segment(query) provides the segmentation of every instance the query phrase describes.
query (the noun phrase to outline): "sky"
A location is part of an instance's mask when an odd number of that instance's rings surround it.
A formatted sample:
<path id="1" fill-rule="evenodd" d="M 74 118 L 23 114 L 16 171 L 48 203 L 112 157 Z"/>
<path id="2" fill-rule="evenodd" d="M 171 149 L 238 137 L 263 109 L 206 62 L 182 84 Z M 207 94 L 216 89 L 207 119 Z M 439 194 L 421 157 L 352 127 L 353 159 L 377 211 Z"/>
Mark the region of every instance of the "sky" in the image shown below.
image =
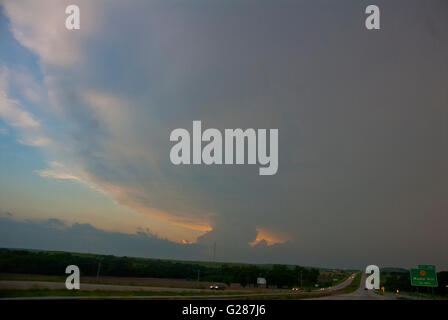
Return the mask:
<path id="1" fill-rule="evenodd" d="M 448 270 L 448 106 L 448 4 L 445 0 L 421 1 L 329 1 L 254 1 L 167 0 L 161 1 L 76 1 L 81 13 L 81 30 L 65 29 L 65 8 L 73 1 L 57 0 L 27 1 L 0 0 L 0 247 L 47 249 L 188 260 L 212 260 L 214 244 L 216 261 L 263 263 L 285 263 L 326 267 L 362 268 L 368 265 L 410 267 L 420 264 L 436 264 L 438 269 Z M 203 128 L 279 129 L 278 172 L 271 176 L 259 176 L 258 165 L 173 165 L 170 161 L 170 133 L 177 128 L 192 130 L 192 121 L 201 120 Z M 381 30 L 368 31 L 364 26 L 366 5 L 375 3 L 381 10 Z"/>

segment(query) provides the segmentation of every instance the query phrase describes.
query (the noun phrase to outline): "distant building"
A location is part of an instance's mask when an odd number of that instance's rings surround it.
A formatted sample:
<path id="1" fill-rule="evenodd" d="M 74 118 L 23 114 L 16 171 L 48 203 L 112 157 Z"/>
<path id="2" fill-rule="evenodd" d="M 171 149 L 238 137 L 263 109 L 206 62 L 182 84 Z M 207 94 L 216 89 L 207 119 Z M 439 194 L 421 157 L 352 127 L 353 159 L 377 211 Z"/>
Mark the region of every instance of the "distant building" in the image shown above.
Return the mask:
<path id="1" fill-rule="evenodd" d="M 259 277 L 257 279 L 257 287 L 261 288 L 265 288 L 267 287 L 266 285 L 267 283 L 265 278 Z"/>

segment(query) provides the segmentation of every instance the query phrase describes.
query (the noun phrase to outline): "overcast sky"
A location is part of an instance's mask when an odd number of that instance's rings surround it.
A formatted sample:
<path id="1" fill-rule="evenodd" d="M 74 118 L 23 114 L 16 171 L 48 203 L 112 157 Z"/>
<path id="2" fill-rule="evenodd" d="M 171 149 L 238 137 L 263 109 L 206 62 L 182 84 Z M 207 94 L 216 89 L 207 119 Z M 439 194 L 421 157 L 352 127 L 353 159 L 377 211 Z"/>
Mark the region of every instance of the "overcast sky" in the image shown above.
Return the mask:
<path id="1" fill-rule="evenodd" d="M 448 269 L 448 18 L 448 1 L 323 1 L 204 1 L 77 1 L 81 11 L 81 30 L 70 31 L 65 28 L 65 7 L 73 1 L 0 1 L 0 231 L 0 246 L 99 252 L 152 257 L 211 260 L 210 251 L 216 241 L 216 260 L 343 267 L 364 267 L 369 264 L 410 267 L 420 264 L 436 264 L 439 269 Z M 182 127 L 191 131 L 193 120 L 201 120 L 203 128 L 279 128 L 279 167 L 276 176 L 259 176 L 258 165 L 174 166 L 169 160 L 171 130 Z M 381 30 L 369 31 L 364 27 L 366 5 L 374 3 L 381 8 Z"/>

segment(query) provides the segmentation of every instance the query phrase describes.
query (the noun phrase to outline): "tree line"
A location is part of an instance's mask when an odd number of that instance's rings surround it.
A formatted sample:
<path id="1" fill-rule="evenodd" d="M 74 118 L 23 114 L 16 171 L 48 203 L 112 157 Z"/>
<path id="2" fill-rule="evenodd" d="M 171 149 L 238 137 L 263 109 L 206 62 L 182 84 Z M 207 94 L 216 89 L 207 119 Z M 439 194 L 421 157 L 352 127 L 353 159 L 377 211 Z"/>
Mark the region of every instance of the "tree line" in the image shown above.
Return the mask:
<path id="1" fill-rule="evenodd" d="M 124 257 L 118 257 L 110 255 L 93 255 L 62 252 L 32 251 L 0 249 L 0 272 L 7 273 L 21 273 L 51 275 L 65 275 L 65 269 L 69 264 L 78 265 L 83 276 L 96 276 L 101 262 L 100 272 L 101 276 L 166 278 L 196 280 L 225 283 L 229 285 L 233 283 L 238 283 L 242 286 L 255 285 L 258 277 L 266 278 L 268 284 L 279 287 L 310 286 L 316 284 L 320 273 L 318 269 L 295 266 L 280 265 L 264 266 L 245 264 L 236 264 L 214 263 L 210 265 L 192 262 L 180 262 L 165 260 Z"/>
<path id="2" fill-rule="evenodd" d="M 394 292 L 398 290 L 401 292 L 417 292 L 417 287 L 411 286 L 410 276 L 410 272 L 389 272 L 385 273 L 381 272 L 381 279 L 384 279 L 383 284 L 386 290 Z M 434 287 L 434 293 L 438 295 L 444 296 L 448 296 L 448 271 L 437 272 L 438 287 Z M 418 290 L 421 293 L 426 293 L 430 294 L 432 291 L 431 287 L 418 287 Z"/>

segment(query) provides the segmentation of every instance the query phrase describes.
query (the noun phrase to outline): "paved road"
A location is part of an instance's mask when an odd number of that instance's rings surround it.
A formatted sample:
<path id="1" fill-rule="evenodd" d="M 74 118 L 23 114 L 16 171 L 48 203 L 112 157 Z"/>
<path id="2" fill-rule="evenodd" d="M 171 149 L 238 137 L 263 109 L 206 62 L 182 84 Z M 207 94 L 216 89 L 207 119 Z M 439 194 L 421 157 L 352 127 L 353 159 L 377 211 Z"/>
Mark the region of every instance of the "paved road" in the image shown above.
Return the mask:
<path id="1" fill-rule="evenodd" d="M 331 292 L 339 290 L 344 288 L 351 284 L 356 274 L 352 274 L 350 277 L 341 283 L 329 288 L 324 288 L 324 290 L 318 289 L 314 290 L 314 292 Z"/>
<path id="2" fill-rule="evenodd" d="M 324 294 L 328 292 L 336 291 L 349 285 L 352 281 L 352 276 L 350 278 L 339 284 L 331 288 L 326 289 L 322 291 L 320 289 L 310 292 L 300 292 L 294 293 L 288 290 L 284 290 L 273 292 L 252 292 L 237 294 L 222 294 L 218 295 L 214 294 L 206 295 L 193 294 L 188 296 L 184 295 L 172 295 L 128 296 L 58 296 L 36 297 L 7 298 L 2 300 L 57 300 L 80 299 L 234 299 L 250 297 L 262 297 L 292 295 L 304 295 L 320 293 Z M 81 289 L 86 290 L 126 291 L 148 291 L 193 292 L 203 293 L 211 290 L 203 289 L 181 288 L 159 287 L 137 286 L 116 285 L 94 284 L 81 284 Z M 37 281 L 0 280 L 0 289 L 20 289 L 24 290 L 34 288 L 61 289 L 65 289 L 65 283 L 61 282 Z"/>
<path id="3" fill-rule="evenodd" d="M 227 299 L 236 298 L 255 297 L 274 296 L 292 294 L 290 290 L 283 290 L 275 292 L 257 292 L 251 291 L 247 293 L 235 294 L 217 294 L 203 295 L 195 294 L 193 292 L 202 293 L 211 291 L 207 289 L 181 288 L 161 287 L 138 286 L 122 285 L 94 284 L 81 284 L 81 289 L 89 291 L 93 290 L 116 291 L 139 291 L 162 292 L 192 292 L 192 295 L 154 295 L 146 296 L 142 295 L 136 296 L 57 296 L 35 297 L 5 298 L 0 299 L 1 300 L 60 300 L 83 299 Z M 65 283 L 61 282 L 38 281 L 0 280 L 0 289 L 16 289 L 23 290 L 35 288 L 56 289 L 65 289 Z"/>
<path id="4" fill-rule="evenodd" d="M 90 291 L 91 290 L 123 291 L 169 291 L 183 292 L 185 291 L 198 292 L 211 291 L 206 289 L 184 288 L 159 287 L 145 286 L 121 285 L 99 284 L 81 283 L 81 289 Z M 35 288 L 54 289 L 66 289 L 64 282 L 38 281 L 7 280 L 0 280 L 0 289 L 19 289 L 23 290 Z"/>
<path id="5" fill-rule="evenodd" d="M 198 299 L 212 300 L 233 299 L 238 299 L 252 297 L 261 297 L 278 296 L 280 295 L 284 297 L 285 293 L 252 293 L 248 294 L 219 295 L 167 295 L 135 296 L 56 296 L 34 297 L 3 298 L 0 299 L 1 300 L 84 300 L 93 299 L 108 300 L 121 299 L 119 300 L 128 299 L 136 300 L 140 299 L 142 300 L 151 299 L 169 299 L 167 300 L 176 299 L 183 299 L 187 300 Z M 285 294 L 291 294 L 290 292 Z"/>
<path id="6" fill-rule="evenodd" d="M 352 293 L 348 294 L 344 294 L 334 295 L 317 298 L 311 300 L 396 300 L 398 296 L 394 295 L 380 295 L 376 294 L 373 290 L 365 290 L 365 286 L 366 274 L 363 273 L 362 275 L 360 287 Z"/>

